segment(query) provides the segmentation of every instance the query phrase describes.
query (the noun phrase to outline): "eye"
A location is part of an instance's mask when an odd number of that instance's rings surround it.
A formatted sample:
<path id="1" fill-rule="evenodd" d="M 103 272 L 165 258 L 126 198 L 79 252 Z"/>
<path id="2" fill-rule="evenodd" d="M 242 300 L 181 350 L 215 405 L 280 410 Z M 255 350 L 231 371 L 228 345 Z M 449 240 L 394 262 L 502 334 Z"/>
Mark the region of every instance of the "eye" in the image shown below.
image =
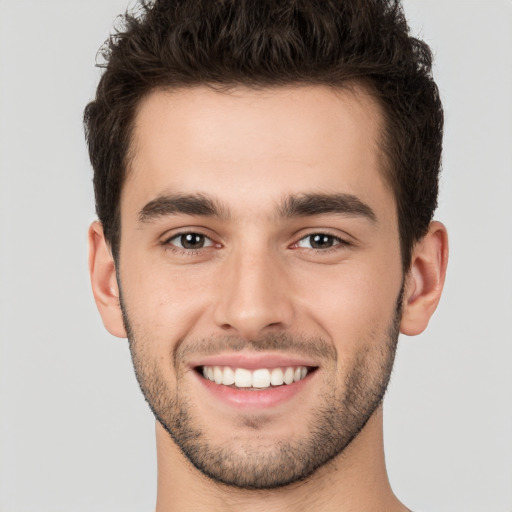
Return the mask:
<path id="1" fill-rule="evenodd" d="M 304 248 L 317 249 L 315 250 L 328 249 L 337 245 L 344 244 L 345 242 L 339 238 L 335 236 L 323 233 L 315 233 L 302 238 L 302 239 L 297 242 L 297 247 Z"/>
<path id="2" fill-rule="evenodd" d="M 212 240 L 206 236 L 200 233 L 189 232 L 187 233 L 181 233 L 169 239 L 166 243 L 167 243 L 181 249 L 190 250 L 195 250 L 207 247 L 213 246 L 214 244 Z"/>

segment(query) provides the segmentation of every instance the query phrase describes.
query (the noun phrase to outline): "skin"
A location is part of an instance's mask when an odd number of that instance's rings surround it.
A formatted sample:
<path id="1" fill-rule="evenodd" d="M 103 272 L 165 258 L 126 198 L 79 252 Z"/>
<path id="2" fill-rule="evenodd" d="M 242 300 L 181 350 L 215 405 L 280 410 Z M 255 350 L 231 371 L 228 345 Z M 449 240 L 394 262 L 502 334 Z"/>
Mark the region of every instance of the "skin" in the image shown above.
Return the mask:
<path id="1" fill-rule="evenodd" d="M 333 90 L 317 86 L 255 90 L 243 88 L 221 92 L 205 87 L 153 92 L 141 103 L 136 118 L 130 170 L 121 195 L 121 241 L 117 271 L 99 222 L 90 227 L 90 269 L 94 295 L 106 328 L 116 336 L 127 337 L 120 299 L 131 331 L 131 347 L 141 384 L 157 377 L 162 394 L 186 399 L 191 424 L 203 431 L 209 445 L 250 461 L 272 454 L 275 446 L 286 442 L 300 446 L 319 420 L 319 408 L 334 389 L 340 401 L 352 391 L 347 383 L 353 369 L 361 366 L 365 371 L 364 390 L 386 386 L 385 362 L 394 355 L 389 334 L 395 320 L 397 299 L 404 288 L 400 332 L 411 335 L 422 333 L 437 305 L 443 285 L 448 255 L 446 229 L 434 221 L 427 235 L 415 246 L 410 271 L 404 276 L 402 271 L 397 218 L 393 193 L 383 178 L 379 136 L 382 120 L 379 107 L 362 89 Z M 382 408 L 372 407 L 369 420 L 343 451 L 304 480 L 278 489 L 247 490 L 221 484 L 199 472 L 183 454 L 161 424 L 157 421 L 158 479 L 157 512 L 192 510 L 249 510 L 394 511 L 407 510 L 393 494 L 386 475 L 382 437 Z M 217 350 L 222 355 L 239 357 L 236 340 L 244 357 L 258 359 L 260 367 L 274 356 L 305 358 L 316 370 L 290 398 L 262 409 L 236 407 L 221 400 L 204 386 L 194 367 Z M 330 212 L 284 216 L 284 197 L 334 193 L 355 199 L 369 211 Z M 213 200 L 220 215 L 172 212 L 154 201 L 160 197 L 200 195 Z M 292 344 L 283 349 L 265 345 L 265 340 L 282 336 L 311 343 L 319 339 L 334 357 L 323 358 Z M 182 232 L 206 235 L 207 246 L 193 250 L 179 247 Z M 312 248 L 310 236 L 326 233 L 333 247 Z"/>

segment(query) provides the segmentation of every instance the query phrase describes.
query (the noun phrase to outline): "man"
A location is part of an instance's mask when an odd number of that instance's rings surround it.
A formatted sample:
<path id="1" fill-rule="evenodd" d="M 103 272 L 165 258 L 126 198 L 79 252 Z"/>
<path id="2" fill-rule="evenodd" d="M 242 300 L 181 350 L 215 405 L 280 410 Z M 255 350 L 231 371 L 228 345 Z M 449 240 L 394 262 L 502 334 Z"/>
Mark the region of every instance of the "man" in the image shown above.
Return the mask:
<path id="1" fill-rule="evenodd" d="M 110 39 L 105 54 L 107 61 L 94 101 L 86 107 L 85 118 L 99 220 L 90 227 L 90 272 L 95 299 L 107 329 L 116 336 L 128 338 L 138 382 L 157 420 L 158 484 L 157 511 L 232 510 L 407 511 L 392 492 L 385 470 L 382 436 L 382 401 L 390 376 L 399 332 L 413 336 L 424 330 L 439 301 L 447 264 L 447 235 L 443 224 L 431 221 L 437 200 L 443 117 L 438 92 L 430 74 L 431 56 L 427 45 L 410 37 L 399 3 L 373 0 L 304 1 L 157 1 L 126 17 L 126 27 Z"/>

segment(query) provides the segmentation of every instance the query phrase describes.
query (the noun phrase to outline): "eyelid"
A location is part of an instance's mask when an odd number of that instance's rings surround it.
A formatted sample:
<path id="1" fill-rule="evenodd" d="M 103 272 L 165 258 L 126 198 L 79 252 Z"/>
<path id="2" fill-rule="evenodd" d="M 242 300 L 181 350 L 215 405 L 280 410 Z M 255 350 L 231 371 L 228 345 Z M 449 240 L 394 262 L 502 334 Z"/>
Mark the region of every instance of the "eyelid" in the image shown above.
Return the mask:
<path id="1" fill-rule="evenodd" d="M 292 248 L 305 249 L 309 249 L 306 247 L 302 247 L 297 244 L 302 241 L 316 235 L 324 235 L 332 238 L 337 242 L 331 248 L 333 249 L 339 245 L 346 246 L 352 246 L 357 244 L 357 240 L 351 235 L 338 229 L 334 229 L 325 227 L 312 227 L 302 229 L 296 232 L 294 237 L 297 241 L 292 244 Z M 328 249 L 320 249 L 320 250 L 324 252 Z M 314 250 L 319 250 L 317 249 L 311 249 Z"/>
<path id="2" fill-rule="evenodd" d="M 192 227 L 179 228 L 178 231 L 171 230 L 163 235 L 160 240 L 160 244 L 170 247 L 179 251 L 183 251 L 189 253 L 193 251 L 198 251 L 214 247 L 219 248 L 224 245 L 216 241 L 214 236 L 205 233 L 206 229 L 194 226 Z M 309 231 L 303 230 L 299 238 L 296 238 L 297 241 L 291 244 L 290 248 L 299 249 L 308 249 L 322 252 L 326 252 L 330 249 L 335 250 L 340 246 L 352 246 L 354 243 L 351 236 L 347 234 L 334 234 L 330 228 L 311 228 Z M 206 244 L 202 247 L 195 249 L 186 248 L 172 242 L 187 234 L 195 234 L 204 237 Z M 300 243 L 316 235 L 323 235 L 332 238 L 334 242 L 332 246 L 324 248 L 302 247 Z"/>
<path id="3" fill-rule="evenodd" d="M 316 250 L 327 250 L 333 247 L 340 245 L 347 245 L 347 242 L 339 237 L 328 233 L 312 233 L 307 235 L 306 235 L 301 238 L 297 241 L 295 245 L 300 248 L 308 248 Z M 324 249 L 320 249 L 311 247 L 305 247 L 299 244 L 302 242 L 315 236 L 316 235 L 321 235 L 326 236 L 332 238 L 334 243 L 330 246 Z"/>
<path id="4" fill-rule="evenodd" d="M 195 226 L 178 228 L 176 230 L 169 230 L 160 237 L 160 244 L 168 249 L 185 252 L 189 254 L 194 251 L 200 251 L 206 249 L 220 247 L 223 245 L 216 241 L 216 237 L 209 233 L 207 235 L 208 230 L 204 228 Z M 174 241 L 172 240 L 188 234 L 194 234 L 202 236 L 209 243 L 203 247 L 195 249 L 188 249 L 171 242 Z"/>
<path id="5" fill-rule="evenodd" d="M 211 247 L 217 244 L 208 236 L 202 233 L 194 231 L 186 231 L 184 232 L 178 233 L 166 239 L 165 243 L 173 245 L 178 248 L 189 251 L 194 249 L 187 249 L 183 246 L 172 243 L 173 240 L 178 239 L 188 234 L 200 235 L 206 242 L 204 246 L 200 248 L 202 249 L 207 247 Z"/>

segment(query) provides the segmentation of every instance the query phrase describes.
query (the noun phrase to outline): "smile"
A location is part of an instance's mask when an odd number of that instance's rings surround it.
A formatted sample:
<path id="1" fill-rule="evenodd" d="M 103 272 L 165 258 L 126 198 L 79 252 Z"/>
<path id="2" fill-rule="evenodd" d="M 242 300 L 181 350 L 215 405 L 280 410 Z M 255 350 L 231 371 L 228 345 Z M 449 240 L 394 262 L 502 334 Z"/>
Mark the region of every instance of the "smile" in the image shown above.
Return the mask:
<path id="1" fill-rule="evenodd" d="M 227 366 L 203 366 L 200 370 L 204 378 L 219 385 L 228 386 L 239 388 L 259 390 L 291 384 L 299 381 L 305 378 L 312 369 L 304 366 L 267 368 L 259 368 L 251 370 L 244 368 L 234 368 Z"/>

